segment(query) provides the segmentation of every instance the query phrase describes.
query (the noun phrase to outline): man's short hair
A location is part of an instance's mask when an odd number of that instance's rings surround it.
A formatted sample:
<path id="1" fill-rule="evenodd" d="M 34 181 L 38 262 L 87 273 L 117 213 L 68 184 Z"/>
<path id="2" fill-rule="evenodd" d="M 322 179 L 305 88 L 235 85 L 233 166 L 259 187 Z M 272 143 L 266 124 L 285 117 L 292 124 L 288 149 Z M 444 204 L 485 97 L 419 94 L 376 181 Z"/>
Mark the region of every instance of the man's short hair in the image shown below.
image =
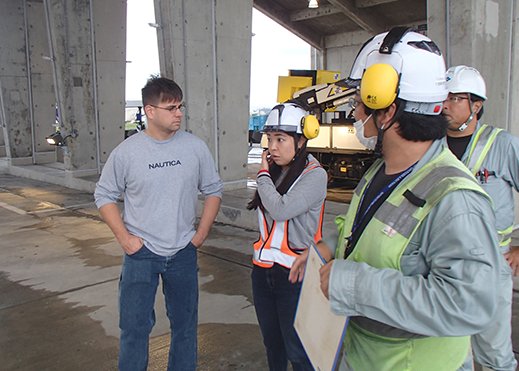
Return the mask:
<path id="1" fill-rule="evenodd" d="M 470 100 L 473 104 L 473 102 L 482 101 L 480 102 L 484 103 L 485 99 L 477 95 L 473 94 L 469 94 L 470 98 Z M 483 103 L 481 107 L 477 115 L 477 119 L 480 120 L 483 115 L 484 111 L 484 108 Z"/>
<path id="2" fill-rule="evenodd" d="M 441 139 L 446 135 L 449 124 L 444 115 L 425 115 L 406 112 L 404 111 L 398 120 L 398 126 L 396 129 L 397 133 L 403 138 L 407 140 L 417 142 Z"/>
<path id="3" fill-rule="evenodd" d="M 449 124 L 444 115 L 425 115 L 403 111 L 397 120 L 398 125 L 396 128 L 397 133 L 404 139 L 410 141 L 419 142 L 440 139 L 446 135 Z M 366 115 L 373 114 L 377 115 L 375 111 L 364 106 Z M 398 98 L 395 102 L 398 105 L 406 103 Z"/>
<path id="4" fill-rule="evenodd" d="M 173 80 L 163 77 L 155 76 L 151 76 L 147 81 L 146 85 L 142 89 L 142 100 L 143 106 L 150 105 L 156 105 L 162 102 L 170 102 L 172 101 L 181 102 L 183 98 L 183 94 L 181 88 Z"/>

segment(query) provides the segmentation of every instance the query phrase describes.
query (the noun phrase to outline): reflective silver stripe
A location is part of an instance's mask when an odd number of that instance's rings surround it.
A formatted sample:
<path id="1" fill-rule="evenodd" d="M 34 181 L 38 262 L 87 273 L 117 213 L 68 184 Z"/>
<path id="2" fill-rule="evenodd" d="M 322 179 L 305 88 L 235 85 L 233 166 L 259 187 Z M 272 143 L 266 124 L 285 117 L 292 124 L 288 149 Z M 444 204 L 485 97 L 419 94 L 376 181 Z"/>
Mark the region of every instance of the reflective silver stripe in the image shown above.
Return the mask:
<path id="1" fill-rule="evenodd" d="M 509 239 L 510 240 L 512 236 L 511 232 L 510 234 L 504 234 L 500 241 L 500 246 L 509 244 L 510 243 Z"/>
<path id="2" fill-rule="evenodd" d="M 268 249 L 262 249 L 254 253 L 254 257 L 256 261 L 264 263 L 277 263 L 286 267 L 290 268 L 293 264 L 296 258 L 283 253 L 279 249 L 273 248 Z"/>
<path id="3" fill-rule="evenodd" d="M 484 149 L 493 130 L 493 127 L 489 126 L 486 126 L 479 136 L 477 140 L 478 140 L 475 147 L 470 156 L 469 162 L 467 165 L 468 169 L 472 171 L 475 165 L 482 153 Z"/>
<path id="4" fill-rule="evenodd" d="M 363 189 L 366 184 L 366 178 L 363 177 L 359 182 L 355 190 L 355 194 L 360 197 L 361 193 Z"/>
<path id="5" fill-rule="evenodd" d="M 413 217 L 414 212 L 419 208 L 404 198 L 398 207 L 388 202 L 384 202 L 375 214 L 376 219 L 389 226 L 405 238 L 409 239 L 420 221 Z M 440 167 L 434 169 L 415 185 L 411 191 L 416 196 L 422 199 L 426 200 L 433 188 L 441 181 L 446 178 L 457 177 L 462 177 L 475 181 L 470 175 L 455 167 Z M 403 193 L 406 189 L 399 190 Z"/>
<path id="6" fill-rule="evenodd" d="M 273 247 L 280 249 L 282 245 L 284 237 L 285 231 L 285 227 L 286 221 L 280 221 L 278 222 L 273 222 L 275 223 L 275 227 L 273 231 L 271 231 L 271 239 L 270 246 Z"/>
<path id="7" fill-rule="evenodd" d="M 412 204 L 405 198 L 398 207 L 388 202 L 384 202 L 376 213 L 374 218 L 391 227 L 397 232 L 407 239 L 410 238 L 412 233 L 419 222 L 419 221 L 411 216 L 418 207 Z"/>
<path id="8" fill-rule="evenodd" d="M 452 166 L 445 167 L 439 167 L 434 169 L 427 174 L 412 190 L 413 193 L 420 198 L 426 199 L 433 187 L 445 178 L 459 177 L 468 179 L 476 183 L 476 182 L 472 175 L 467 173 L 462 170 Z"/>
<path id="9" fill-rule="evenodd" d="M 349 319 L 363 329 L 368 331 L 374 334 L 382 336 L 391 338 L 406 339 L 418 339 L 427 337 L 427 336 L 414 333 L 404 330 L 370 319 L 366 317 L 358 316 L 353 316 Z"/>
<path id="10" fill-rule="evenodd" d="M 513 226 L 510 227 L 502 231 L 498 230 L 498 233 L 501 237 L 499 244 L 502 247 L 507 245 L 511 243 L 511 239 L 512 235 L 513 230 Z M 511 230 L 512 232 L 510 232 L 507 233 L 508 230 Z"/>
<path id="11" fill-rule="evenodd" d="M 266 223 L 266 221 L 263 212 L 262 212 L 260 207 L 257 208 L 258 217 L 259 229 L 262 241 L 265 241 L 267 237 L 267 231 L 265 231 L 265 228 L 264 223 Z"/>

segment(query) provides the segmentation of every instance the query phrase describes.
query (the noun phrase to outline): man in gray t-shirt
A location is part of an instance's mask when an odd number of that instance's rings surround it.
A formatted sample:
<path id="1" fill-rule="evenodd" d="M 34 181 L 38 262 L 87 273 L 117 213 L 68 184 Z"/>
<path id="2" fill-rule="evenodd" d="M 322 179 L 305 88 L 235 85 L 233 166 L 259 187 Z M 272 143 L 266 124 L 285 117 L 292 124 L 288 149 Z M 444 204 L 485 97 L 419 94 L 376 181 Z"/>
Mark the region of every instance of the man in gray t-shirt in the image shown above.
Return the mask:
<path id="1" fill-rule="evenodd" d="M 147 368 L 149 336 L 155 323 L 154 303 L 160 275 L 162 280 L 167 312 L 171 325 L 171 341 L 168 365 L 168 370 L 195 370 L 197 361 L 198 278 L 197 251 L 206 238 L 220 206 L 223 185 L 217 173 L 213 159 L 205 143 L 197 137 L 179 129 L 182 116 L 182 90 L 175 82 L 166 78 L 151 77 L 142 90 L 142 100 L 148 123 L 146 130 L 128 138 L 113 150 L 106 163 L 95 191 L 96 205 L 125 252 L 119 287 L 120 337 L 119 370 L 142 370 Z M 198 197 L 198 189 L 206 198 L 198 229 L 194 229 Z M 124 211 L 121 218 L 116 202 L 124 193 Z"/>

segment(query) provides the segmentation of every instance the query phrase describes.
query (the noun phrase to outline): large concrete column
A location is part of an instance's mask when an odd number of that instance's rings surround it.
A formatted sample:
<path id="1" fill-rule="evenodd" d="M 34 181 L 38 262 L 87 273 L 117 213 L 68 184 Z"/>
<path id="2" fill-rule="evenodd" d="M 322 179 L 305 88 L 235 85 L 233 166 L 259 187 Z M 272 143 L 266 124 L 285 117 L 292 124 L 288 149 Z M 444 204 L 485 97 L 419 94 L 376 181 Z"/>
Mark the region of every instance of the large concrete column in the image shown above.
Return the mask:
<path id="1" fill-rule="evenodd" d="M 48 163 L 56 161 L 56 152 L 55 148 L 47 143 L 45 137 L 49 135 L 55 131 L 56 102 L 52 69 L 52 64 L 50 58 L 48 36 L 44 14 L 44 5 L 42 1 L 27 1 L 26 4 L 28 44 L 30 66 L 29 71 L 31 91 L 33 132 L 34 164 L 39 164 Z"/>
<path id="2" fill-rule="evenodd" d="M 98 149 L 100 163 L 104 164 L 112 150 L 124 139 L 125 111 L 126 50 L 126 0 L 94 0 L 93 5 L 95 45 L 96 54 L 95 67 L 97 82 L 96 104 L 98 115 L 99 138 Z"/>
<path id="3" fill-rule="evenodd" d="M 201 2 L 184 0 L 155 0 L 156 21 L 158 25 L 159 57 L 162 75 L 174 79 L 184 91 L 187 108 L 184 124 L 186 130 L 198 136 L 206 142 L 213 155 L 221 177 L 227 188 L 242 188 L 246 186 L 247 172 L 247 142 L 249 109 L 252 0 L 232 0 L 221 2 L 214 0 Z"/>
<path id="4" fill-rule="evenodd" d="M 447 34 L 451 32 L 448 29 L 448 21 L 450 17 L 447 11 L 446 11 L 449 0 L 437 0 L 435 1 L 427 1 L 427 36 L 431 38 L 437 45 L 440 49 L 444 57 L 446 65 L 449 66 L 450 62 L 450 52 L 449 45 L 447 42 Z"/>
<path id="5" fill-rule="evenodd" d="M 509 81 L 510 87 L 509 89 L 508 112 L 507 129 L 513 134 L 519 137 L 519 60 L 519 27 L 517 27 L 519 20 L 519 1 L 514 0 L 511 15 L 511 24 L 512 30 L 511 34 L 512 40 L 510 54 L 510 70 Z"/>
<path id="6" fill-rule="evenodd" d="M 446 57 L 447 67 L 463 64 L 477 68 L 482 74 L 486 82 L 488 99 L 484 105 L 485 110 L 481 122 L 506 129 L 514 135 L 519 136 L 519 66 L 519 49 L 517 45 L 519 38 L 519 29 L 514 26 L 519 19 L 519 5 L 517 0 L 498 1 L 494 0 L 440 0 L 436 1 L 428 1 L 428 12 L 429 34 L 438 44 Z M 516 221 L 519 220 L 519 198 L 516 193 L 515 206 Z"/>
<path id="7" fill-rule="evenodd" d="M 68 153 L 64 156 L 65 168 L 73 176 L 96 174 L 100 171 L 101 161 L 107 157 L 113 147 L 124 138 L 124 109 L 125 39 L 126 20 L 125 1 L 118 0 L 44 0 L 48 23 L 56 86 L 56 95 L 59 109 L 61 129 L 64 136 L 71 136 L 67 139 Z"/>
<path id="8" fill-rule="evenodd" d="M 5 147 L 5 154 L 10 161 L 12 165 L 19 165 L 48 162 L 54 161 L 54 150 L 46 144 L 45 136 L 51 133 L 54 120 L 54 104 L 51 68 L 49 62 L 41 58 L 49 55 L 46 34 L 46 25 L 45 20 L 42 16 L 43 6 L 42 2 L 33 1 L 5 0 L 0 15 L 0 34 L 10 36 L 0 38 L 0 49 L 2 56 L 2 62 L 0 72 L 0 107 L 3 143 Z"/>

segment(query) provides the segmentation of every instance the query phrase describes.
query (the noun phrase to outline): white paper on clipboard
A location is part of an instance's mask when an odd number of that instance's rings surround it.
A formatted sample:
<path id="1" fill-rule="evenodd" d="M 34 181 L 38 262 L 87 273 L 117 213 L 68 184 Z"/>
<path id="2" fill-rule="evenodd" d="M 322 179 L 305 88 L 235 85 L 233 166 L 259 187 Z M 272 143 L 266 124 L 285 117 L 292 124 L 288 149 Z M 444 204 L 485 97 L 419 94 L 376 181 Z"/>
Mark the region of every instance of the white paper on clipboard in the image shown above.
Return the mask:
<path id="1" fill-rule="evenodd" d="M 309 253 L 294 323 L 294 326 L 309 358 L 313 366 L 316 371 L 333 371 L 337 362 L 347 324 L 348 317 L 335 315 L 330 309 L 329 300 L 325 297 L 320 288 L 320 281 L 319 268 L 325 264 L 324 260 L 320 255 L 314 244 L 309 249 Z"/>

